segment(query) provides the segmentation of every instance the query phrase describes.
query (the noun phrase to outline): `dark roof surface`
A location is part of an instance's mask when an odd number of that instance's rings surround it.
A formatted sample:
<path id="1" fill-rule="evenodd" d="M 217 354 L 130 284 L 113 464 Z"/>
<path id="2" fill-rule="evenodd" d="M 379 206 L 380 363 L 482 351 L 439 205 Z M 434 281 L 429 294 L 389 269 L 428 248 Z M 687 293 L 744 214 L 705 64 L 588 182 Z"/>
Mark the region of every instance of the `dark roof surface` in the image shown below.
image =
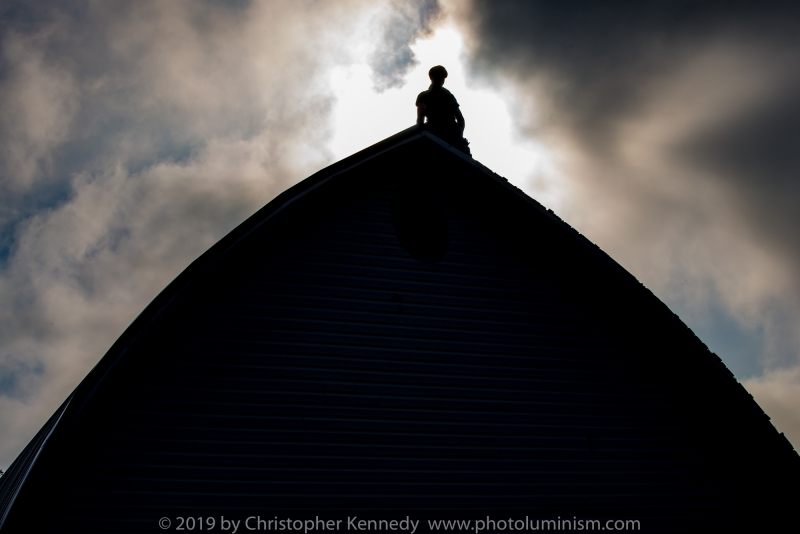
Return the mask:
<path id="1" fill-rule="evenodd" d="M 305 461 L 270 483 L 272 490 L 310 467 L 324 473 L 332 468 L 309 448 L 316 443 L 341 452 L 337 462 L 351 466 L 342 475 L 362 482 L 319 497 L 333 478 L 315 479 L 312 489 L 286 489 L 270 497 L 273 509 L 291 510 L 299 494 L 330 511 L 354 506 L 347 496 L 370 490 L 356 500 L 374 512 L 386 506 L 373 476 L 398 468 L 395 501 L 415 511 L 436 477 L 451 484 L 424 497 L 438 510 L 476 510 L 494 494 L 519 512 L 535 496 L 550 511 L 585 513 L 599 509 L 635 512 L 653 506 L 653 495 L 663 495 L 666 508 L 641 514 L 664 519 L 670 498 L 685 515 L 696 500 L 708 526 L 755 495 L 752 485 L 773 483 L 776 469 L 798 473 L 798 455 L 727 369 L 672 312 L 617 263 L 548 210 L 484 166 L 414 126 L 327 168 L 282 193 L 197 259 L 142 312 L 0 479 L 0 529 L 14 531 L 37 505 L 55 506 L 54 472 L 73 478 L 70 490 L 90 503 L 95 488 L 126 482 L 124 494 L 145 509 L 146 493 L 160 503 L 203 482 L 180 483 L 188 449 L 235 469 L 248 454 L 274 473 L 294 449 Z M 64 521 L 83 531 L 97 513 L 96 529 L 116 530 L 114 504 L 101 500 L 106 510 L 77 519 L 59 507 Z M 203 478 L 221 495 L 247 494 L 247 477 L 222 480 L 210 471 Z M 259 428 L 271 428 L 271 439 L 233 423 L 248 412 Z M 410 457 L 422 450 L 419 440 L 440 441 L 446 452 Z M 65 474 L 63 463 L 75 456 L 85 463 L 86 474 Z M 515 475 L 493 455 L 513 457 L 526 476 Z M 225 453 L 212 448 L 227 432 L 237 436 Z M 125 447 L 160 424 L 160 437 Z M 380 453 L 398 445 L 388 439 L 408 440 L 404 452 Z M 145 481 L 175 488 L 157 496 Z M 780 505 L 781 497 L 766 489 L 761 498 Z M 429 462 L 463 462 L 450 471 Z M 150 516 L 129 528 L 148 531 Z M 723 473 L 742 472 L 740 484 Z M 169 434 L 186 420 L 184 434 Z M 412 484 L 414 468 L 426 474 Z M 564 496 L 545 500 L 558 487 Z M 468 489 L 482 479 L 487 489 Z M 474 481 L 458 478 L 473 469 Z M 628 505 L 616 502 L 628 492 Z M 491 453 L 492 434 L 499 450 Z"/>

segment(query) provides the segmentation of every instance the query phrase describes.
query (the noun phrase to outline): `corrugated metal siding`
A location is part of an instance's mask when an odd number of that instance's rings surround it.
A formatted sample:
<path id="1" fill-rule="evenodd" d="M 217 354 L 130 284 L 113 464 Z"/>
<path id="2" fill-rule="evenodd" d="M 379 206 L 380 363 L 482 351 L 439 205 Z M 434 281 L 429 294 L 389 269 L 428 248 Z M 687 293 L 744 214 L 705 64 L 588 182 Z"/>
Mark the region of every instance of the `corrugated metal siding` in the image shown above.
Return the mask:
<path id="1" fill-rule="evenodd" d="M 76 473 L 52 490 L 48 528 L 66 531 L 156 531 L 158 518 L 179 516 L 331 518 L 352 515 L 392 518 L 568 517 L 641 519 L 646 530 L 736 527 L 754 493 L 720 449 L 734 445 L 726 435 L 716 436 L 662 367 L 669 343 L 635 344 L 614 303 L 593 301 L 550 266 L 551 258 L 519 253 L 452 195 L 443 195 L 448 229 L 447 253 L 435 264 L 416 261 L 400 246 L 392 221 L 391 206 L 395 183 L 390 179 L 295 226 L 286 218 L 280 243 L 254 240 L 213 292 L 196 291 L 195 299 L 136 349 L 135 358 L 104 409 L 90 415 L 72 438 Z"/>

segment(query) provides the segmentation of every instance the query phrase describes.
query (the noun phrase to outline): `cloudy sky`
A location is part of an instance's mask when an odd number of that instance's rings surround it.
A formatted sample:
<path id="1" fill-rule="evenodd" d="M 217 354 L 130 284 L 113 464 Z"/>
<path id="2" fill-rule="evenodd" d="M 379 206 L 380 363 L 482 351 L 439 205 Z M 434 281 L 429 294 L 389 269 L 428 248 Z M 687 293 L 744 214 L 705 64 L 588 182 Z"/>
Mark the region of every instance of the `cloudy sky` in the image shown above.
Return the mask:
<path id="1" fill-rule="evenodd" d="M 800 179 L 800 13 L 797 2 L 542 2 L 501 0 L 159 1 L 0 2 L 0 469 L 6 469 L 27 442 L 141 310 L 198 255 L 286 187 L 337 160 L 411 125 L 415 120 L 414 97 L 427 87 L 427 68 L 442 63 L 451 71 L 447 84 L 461 102 L 475 157 L 553 210 L 617 260 L 674 310 L 723 360 L 794 444 L 800 447 Z"/>

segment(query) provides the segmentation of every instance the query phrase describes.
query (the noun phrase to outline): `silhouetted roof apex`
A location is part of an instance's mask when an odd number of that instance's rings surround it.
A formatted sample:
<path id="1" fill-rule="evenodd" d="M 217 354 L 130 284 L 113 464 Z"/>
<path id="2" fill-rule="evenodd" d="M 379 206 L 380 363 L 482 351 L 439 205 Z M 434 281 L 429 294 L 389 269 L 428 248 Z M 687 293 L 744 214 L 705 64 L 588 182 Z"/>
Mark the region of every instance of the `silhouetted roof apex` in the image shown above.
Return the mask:
<path id="1" fill-rule="evenodd" d="M 313 388 L 330 381 L 321 394 L 328 395 L 326 387 L 337 388 L 336 399 L 352 393 L 341 383 L 356 384 L 365 388 L 364 396 L 390 404 L 395 412 L 416 403 L 408 420 L 420 424 L 407 431 L 409 439 L 428 439 L 431 421 L 421 419 L 419 413 L 436 411 L 419 409 L 430 399 L 431 392 L 418 393 L 418 388 L 428 387 L 408 378 L 424 374 L 429 380 L 451 381 L 454 387 L 441 389 L 459 393 L 451 398 L 445 391 L 442 402 L 460 406 L 477 403 L 472 416 L 484 417 L 498 406 L 510 411 L 497 414 L 512 427 L 500 429 L 508 439 L 517 439 L 520 406 L 556 405 L 568 411 L 582 405 L 587 413 L 572 414 L 579 422 L 565 424 L 566 434 L 557 438 L 573 440 L 566 447 L 563 441 L 555 441 L 544 449 L 565 454 L 576 447 L 574 440 L 584 440 L 583 433 L 598 430 L 581 418 L 593 416 L 591 403 L 585 400 L 578 402 L 574 398 L 594 394 L 592 387 L 602 389 L 596 399 L 606 399 L 627 393 L 614 390 L 603 377 L 616 373 L 619 383 L 628 380 L 626 362 L 641 364 L 638 372 L 647 373 L 659 388 L 667 388 L 663 398 L 675 400 L 683 395 L 683 388 L 690 388 L 703 411 L 725 420 L 720 425 L 731 432 L 738 431 L 761 451 L 769 451 L 774 457 L 763 460 L 799 472 L 800 459 L 787 440 L 772 427 L 768 418 L 718 358 L 658 299 L 629 273 L 596 246 L 546 208 L 485 166 L 426 131 L 424 126 L 413 126 L 329 166 L 280 194 L 204 253 L 171 282 L 131 324 L 20 455 L 0 480 L 0 528 L 25 483 L 41 489 L 30 491 L 45 491 L 47 476 L 29 479 L 29 474 L 63 467 L 62 456 L 71 452 L 88 435 L 99 441 L 106 429 L 98 421 L 111 423 L 99 400 L 112 398 L 119 401 L 115 387 L 122 384 L 131 397 L 123 407 L 136 416 L 138 422 L 122 429 L 127 432 L 141 423 L 142 413 L 153 413 L 152 407 L 136 412 L 139 404 L 146 405 L 151 400 L 126 378 L 138 359 L 144 362 L 138 372 L 153 375 L 162 373 L 169 378 L 180 380 L 185 369 L 195 364 L 192 353 L 183 360 L 168 361 L 172 353 L 160 346 L 187 347 L 187 355 L 194 349 L 199 357 L 209 357 L 213 365 L 224 367 L 230 361 L 240 362 L 221 372 L 232 383 L 226 391 L 239 391 L 236 385 L 252 379 L 250 367 L 257 368 L 250 359 L 254 353 L 265 361 L 279 360 L 281 372 L 295 365 L 298 371 L 286 380 L 301 386 L 307 363 L 292 363 L 292 358 L 328 362 L 313 368 L 322 373 L 305 385 L 312 396 L 320 393 Z M 398 228 L 396 204 L 400 189 L 409 182 L 426 194 L 426 186 L 446 188 L 442 195 L 453 199 L 453 213 L 459 212 L 460 235 L 453 246 L 463 246 L 454 255 L 457 259 L 426 263 L 425 257 L 419 261 L 403 242 L 402 233 Z M 204 354 L 205 347 L 197 348 L 192 335 L 198 334 L 181 321 L 195 312 L 196 306 L 208 305 L 208 323 L 211 329 L 226 321 L 236 323 L 238 316 L 228 317 L 225 306 L 215 307 L 207 303 L 228 298 L 226 291 L 236 283 L 241 284 L 229 294 L 241 295 L 242 322 L 257 326 L 230 333 L 242 325 L 228 323 L 214 340 L 232 347 L 248 342 L 246 350 Z M 560 295 L 589 302 L 586 313 L 577 321 L 601 322 L 613 330 L 620 356 L 610 370 L 604 346 L 592 346 L 595 325 L 589 324 L 575 336 L 553 333 L 562 327 L 571 332 L 573 316 L 561 309 Z M 297 314 L 291 320 L 298 337 L 285 342 L 295 347 L 296 353 L 262 348 L 284 333 L 277 327 L 267 328 L 269 321 L 283 321 L 287 310 Z M 395 288 L 402 287 L 411 295 L 425 296 L 427 311 L 409 322 L 404 305 L 409 306 Z M 284 403 L 258 397 L 263 404 L 299 408 L 283 419 L 298 418 L 305 424 L 305 409 L 330 409 L 326 402 L 318 401 L 313 407 L 301 406 L 296 399 Z M 330 342 L 334 349 L 319 348 L 325 343 L 319 341 L 312 352 L 306 351 L 307 337 L 316 335 L 316 324 L 323 324 L 328 329 L 319 336 L 348 337 L 348 342 Z M 294 229 L 311 218 L 321 228 L 328 222 L 340 224 L 338 234 L 309 236 Z M 675 458 L 658 456 L 661 444 L 642 448 L 641 465 L 661 469 Z M 472 325 L 485 323 L 486 336 L 480 340 L 483 352 L 467 347 L 461 337 L 468 335 L 470 329 L 459 322 Z M 529 382 L 511 389 L 481 385 L 481 374 L 474 369 L 483 369 L 494 374 L 492 379 L 504 384 L 523 379 L 519 375 L 529 373 Z M 586 468 L 593 475 L 601 471 L 584 467 L 594 454 L 591 438 L 586 438 L 588 443 L 587 456 L 569 456 L 561 460 Z M 517 298 L 505 274 L 524 285 L 530 282 L 533 299 Z M 639 433 L 635 439 L 625 432 L 638 432 L 636 424 L 630 423 L 613 439 L 646 442 L 653 437 Z M 269 273 L 285 276 L 294 289 L 283 293 L 273 287 Z M 691 422 L 678 429 L 689 434 L 681 438 L 689 442 L 695 437 L 690 433 L 703 431 L 692 414 Z M 328 291 L 328 299 L 336 303 L 320 317 L 309 317 L 319 311 L 322 290 Z M 166 381 L 167 385 L 158 391 L 173 403 L 185 402 L 179 393 L 171 394 L 172 382 Z M 285 259 L 287 241 L 293 243 L 295 238 L 304 255 Z M 188 378 L 202 376 L 199 383 L 207 385 L 218 376 L 204 368 Z M 379 356 L 357 357 L 340 351 L 359 351 L 361 346 L 367 346 Z M 601 304 L 609 314 L 619 311 L 619 323 L 594 313 Z M 546 384 L 537 394 L 548 396 L 545 403 L 541 397 L 529 398 L 524 396 L 537 384 Z M 254 394 L 264 394 L 263 384 L 274 385 L 272 377 L 262 378 L 260 385 L 250 387 Z M 394 345 L 404 340 L 409 342 L 403 358 L 397 357 Z M 757 477 L 761 458 L 750 461 L 748 476 Z M 376 303 L 376 293 L 392 295 L 390 314 L 386 302 Z M 447 423 L 454 425 L 468 424 L 469 414 L 458 412 L 458 418 Z M 360 205 L 362 210 L 352 220 L 343 206 Z M 655 407 L 673 414 L 691 413 L 694 403 L 687 411 L 668 412 L 676 408 L 667 404 Z M 580 377 L 571 376 L 573 364 L 588 366 Z M 356 317 L 345 327 L 332 333 L 343 321 L 338 314 Z M 359 377 L 376 374 L 380 379 L 341 378 L 348 371 Z M 641 415 L 626 412 L 618 416 L 642 423 Z M 397 251 L 393 265 L 388 265 L 385 248 Z M 541 378 L 524 365 L 544 375 L 550 372 L 558 373 L 558 379 Z M 329 417 L 339 420 L 355 407 L 342 405 L 344 411 Z M 234 461 L 238 450 L 220 452 L 229 461 Z M 212 422 L 204 421 L 213 431 L 220 431 L 218 417 Z M 485 397 L 468 395 L 469 387 L 480 389 Z M 33 510 L 38 503 L 32 496 L 24 510 Z M 192 395 L 202 397 L 205 390 L 198 386 L 192 389 Z M 147 359 L 159 350 L 165 351 L 163 359 Z M 94 491 L 91 481 L 83 481 L 83 489 L 88 492 Z M 383 323 L 370 322 L 372 315 L 380 312 Z M 536 460 L 543 462 L 537 469 L 549 469 L 547 457 Z M 368 433 L 372 418 L 364 428 L 358 427 L 359 435 Z M 463 462 L 473 462 L 472 452 L 464 452 Z M 471 429 L 467 435 L 475 437 L 487 431 Z M 538 304 L 539 297 L 550 308 L 534 309 Z M 330 433 L 326 426 L 319 439 L 322 443 Z M 396 386 L 394 392 L 381 398 L 382 391 Z M 672 487 L 673 482 L 668 476 L 662 481 L 665 487 Z M 469 306 L 457 304 L 471 297 L 475 301 Z M 523 438 L 540 439 L 526 429 Z M 558 476 L 571 477 L 576 471 L 566 470 Z M 496 483 L 510 471 L 500 469 Z M 512 488 L 528 482 L 518 481 L 503 487 Z M 262 413 L 264 424 L 277 424 Z M 673 451 L 677 456 L 688 453 L 679 447 Z M 575 344 L 568 350 L 560 346 L 561 342 Z M 249 339 L 265 331 L 265 339 Z M 250 399 L 241 406 L 253 406 L 258 403 Z M 311 294 L 312 305 L 301 299 L 308 297 L 304 292 Z M 529 323 L 541 330 L 533 333 L 529 331 Z M 538 367 L 533 362 L 540 357 L 545 363 Z M 306 265 L 314 265 L 317 270 L 303 271 Z M 395 385 L 397 380 L 411 380 L 408 384 Z M 357 286 L 367 278 L 373 285 Z M 430 325 L 437 320 L 450 321 L 446 324 Z M 200 399 L 212 405 L 219 399 Z M 443 431 L 442 439 L 456 439 Z M 357 298 L 345 293 L 351 290 L 361 296 Z M 192 417 L 202 418 L 205 414 L 192 412 Z M 685 466 L 687 475 L 696 476 L 691 469 Z M 146 497 L 151 488 L 136 494 Z M 372 186 L 371 197 L 362 192 Z M 354 302 L 363 307 L 344 308 Z M 536 422 L 538 429 L 551 424 Z M 506 306 L 520 308 L 506 313 Z M 363 398 L 352 402 L 360 408 Z M 275 456 L 264 459 L 267 464 L 279 456 Z M 524 416 L 533 418 L 537 414 L 525 412 Z M 648 397 L 653 403 L 662 397 Z M 489 321 L 482 313 L 493 314 Z M 313 434 L 313 426 L 303 430 Z M 392 355 L 383 358 L 381 350 Z M 518 395 L 511 402 L 507 395 Z M 479 424 L 494 425 L 494 420 Z M 417 168 L 420 176 L 411 176 Z M 446 309 L 453 317 L 444 317 Z M 436 372 L 429 371 L 430 366 L 436 366 Z M 483 283 L 496 285 L 488 289 Z M 561 393 L 572 397 L 558 398 Z M 551 352 L 537 353 L 541 348 Z M 336 374 L 335 380 L 325 374 Z M 580 341 L 585 333 L 588 341 Z M 532 452 L 539 446 L 530 445 Z M 272 295 L 263 298 L 252 295 Z M 196 405 L 186 400 L 190 408 Z M 192 428 L 207 428 L 199 424 Z M 319 415 L 319 421 L 328 416 Z M 170 424 L 162 422 L 164 429 Z M 463 228 L 480 228 L 468 231 Z M 398 334 L 397 329 L 407 329 Z"/>

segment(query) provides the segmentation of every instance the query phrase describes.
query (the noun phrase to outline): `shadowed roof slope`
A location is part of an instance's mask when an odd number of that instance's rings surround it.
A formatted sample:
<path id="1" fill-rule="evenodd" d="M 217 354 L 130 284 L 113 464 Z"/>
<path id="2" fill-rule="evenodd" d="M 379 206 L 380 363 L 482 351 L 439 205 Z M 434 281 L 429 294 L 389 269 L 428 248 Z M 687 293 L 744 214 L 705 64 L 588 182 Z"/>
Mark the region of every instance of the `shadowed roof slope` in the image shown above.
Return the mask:
<path id="1" fill-rule="evenodd" d="M 159 518 L 199 517 L 335 519 L 350 516 L 392 519 L 426 519 L 532 518 L 637 519 L 645 530 L 750 529 L 787 520 L 798 495 L 778 482 L 800 474 L 800 458 L 728 370 L 668 308 L 614 261 L 544 207 L 483 166 L 416 126 L 330 166 L 281 194 L 197 259 L 140 314 L 0 479 L 0 531 L 156 532 Z"/>

